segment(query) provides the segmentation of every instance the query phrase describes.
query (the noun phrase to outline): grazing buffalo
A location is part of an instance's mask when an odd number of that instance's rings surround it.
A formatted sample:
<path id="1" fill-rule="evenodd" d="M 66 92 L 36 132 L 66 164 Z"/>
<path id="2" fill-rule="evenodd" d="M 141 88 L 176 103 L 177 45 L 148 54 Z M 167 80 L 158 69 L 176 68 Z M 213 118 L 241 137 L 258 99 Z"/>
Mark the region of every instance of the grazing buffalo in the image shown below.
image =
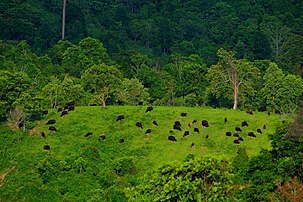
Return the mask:
<path id="1" fill-rule="evenodd" d="M 147 129 L 145 133 L 146 134 L 151 133 L 153 131 L 151 129 Z"/>
<path id="2" fill-rule="evenodd" d="M 209 127 L 209 124 L 207 120 L 202 120 L 202 126 L 205 127 Z"/>
<path id="3" fill-rule="evenodd" d="M 265 130 L 267 128 L 265 124 L 264 123 L 263 128 Z"/>
<path id="4" fill-rule="evenodd" d="M 225 116 L 224 121 L 224 123 L 227 123 L 227 118 Z"/>
<path id="5" fill-rule="evenodd" d="M 207 140 L 209 137 L 208 133 L 205 137 Z"/>
<path id="6" fill-rule="evenodd" d="M 94 134 L 92 132 L 88 132 L 85 136 L 85 137 L 89 137 L 90 136 Z"/>
<path id="7" fill-rule="evenodd" d="M 48 110 L 43 110 L 42 112 L 42 116 L 47 115 L 48 115 Z"/>
<path id="8" fill-rule="evenodd" d="M 154 109 L 152 108 L 154 107 L 151 106 L 147 107 L 147 108 L 145 112 L 150 112 Z"/>
<path id="9" fill-rule="evenodd" d="M 75 105 L 74 101 L 70 101 L 72 102 L 67 102 L 67 106 L 74 106 Z"/>
<path id="10" fill-rule="evenodd" d="M 188 136 L 189 135 L 189 131 L 185 131 L 183 135 L 183 137 Z"/>
<path id="11" fill-rule="evenodd" d="M 239 142 L 240 141 L 244 141 L 244 139 L 242 137 L 238 137 Z"/>
<path id="12" fill-rule="evenodd" d="M 267 115 L 270 116 L 270 112 L 267 112 Z"/>
<path id="13" fill-rule="evenodd" d="M 169 136 L 168 139 L 170 141 L 177 141 L 177 139 L 173 136 Z"/>
<path id="14" fill-rule="evenodd" d="M 193 124 L 197 123 L 197 120 L 193 120 L 192 123 Z"/>
<path id="15" fill-rule="evenodd" d="M 177 125 L 182 126 L 180 122 L 181 121 L 175 121 L 175 123 L 173 124 Z"/>
<path id="16" fill-rule="evenodd" d="M 183 112 L 181 114 L 182 117 L 186 117 L 187 115 L 187 113 Z"/>
<path id="17" fill-rule="evenodd" d="M 233 136 L 235 137 L 239 137 L 239 134 L 238 133 L 234 133 Z"/>
<path id="18" fill-rule="evenodd" d="M 143 127 L 141 123 L 139 122 L 137 122 L 136 125 L 136 127 L 143 129 Z"/>
<path id="19" fill-rule="evenodd" d="M 198 128 L 194 128 L 194 132 L 197 132 L 199 135 L 200 132 Z"/>
<path id="20" fill-rule="evenodd" d="M 43 146 L 44 150 L 50 150 L 50 146 L 49 145 L 45 145 Z"/>
<path id="21" fill-rule="evenodd" d="M 52 131 L 58 132 L 57 131 L 57 129 L 53 126 L 49 126 L 49 130 Z"/>
<path id="22" fill-rule="evenodd" d="M 46 123 L 46 125 L 49 125 L 57 123 L 56 122 L 56 120 L 50 119 L 52 120 L 48 120 Z"/>
<path id="23" fill-rule="evenodd" d="M 62 111 L 61 115 L 59 116 L 61 117 L 68 114 L 68 111 Z"/>
<path id="24" fill-rule="evenodd" d="M 46 138 L 46 136 L 44 132 L 42 132 L 41 135 L 45 140 Z"/>
<path id="25" fill-rule="evenodd" d="M 191 143 L 191 147 L 193 147 L 195 144 L 196 143 Z"/>
<path id="26" fill-rule="evenodd" d="M 57 111 L 58 112 L 62 112 L 63 110 L 62 106 L 61 108 L 60 106 Z"/>
<path id="27" fill-rule="evenodd" d="M 262 134 L 261 128 L 260 130 L 258 127 L 257 132 L 260 134 Z"/>
<path id="28" fill-rule="evenodd" d="M 256 135 L 252 132 L 248 132 L 248 136 L 250 137 L 254 137 L 255 139 Z"/>
<path id="29" fill-rule="evenodd" d="M 75 108 L 74 106 L 68 106 L 68 111 L 72 111 L 76 109 Z"/>
<path id="30" fill-rule="evenodd" d="M 248 109 L 247 111 L 246 109 L 246 113 L 252 115 L 253 115 L 253 114 L 252 110 Z"/>
<path id="31" fill-rule="evenodd" d="M 169 130 L 169 133 L 173 133 L 174 131 L 173 130 Z"/>
<path id="32" fill-rule="evenodd" d="M 239 127 L 235 127 L 235 131 L 238 132 L 242 132 L 241 128 Z"/>
<path id="33" fill-rule="evenodd" d="M 64 108 L 64 110 L 68 110 L 68 106 L 66 106 L 68 105 L 64 106 L 63 110 Z"/>
<path id="34" fill-rule="evenodd" d="M 190 128 L 192 127 L 192 123 L 188 123 L 187 125 L 189 129 Z"/>
<path id="35" fill-rule="evenodd" d="M 98 140 L 105 140 L 106 138 L 106 136 L 104 135 L 100 135 L 102 136 L 99 136 Z"/>
<path id="36" fill-rule="evenodd" d="M 238 140 L 234 140 L 234 144 L 240 144 L 240 141 Z"/>
<path id="37" fill-rule="evenodd" d="M 124 143 L 126 141 L 123 139 L 119 139 L 119 143 Z"/>
<path id="38" fill-rule="evenodd" d="M 20 128 L 24 127 L 24 123 L 22 122 L 18 124 L 18 128 L 22 129 Z"/>
<path id="39" fill-rule="evenodd" d="M 226 132 L 226 136 L 231 136 L 233 134 L 230 132 Z"/>
<path id="40" fill-rule="evenodd" d="M 158 126 L 157 120 L 156 122 L 154 119 L 153 124 L 156 126 Z"/>
<path id="41" fill-rule="evenodd" d="M 174 124 L 173 129 L 177 130 L 182 131 L 181 126 L 177 124 Z"/>
<path id="42" fill-rule="evenodd" d="M 125 116 L 123 115 L 119 115 L 116 119 L 116 121 L 119 121 L 125 119 Z"/>
<path id="43" fill-rule="evenodd" d="M 247 121 L 243 121 L 241 125 L 243 127 L 247 127 L 248 125 Z"/>

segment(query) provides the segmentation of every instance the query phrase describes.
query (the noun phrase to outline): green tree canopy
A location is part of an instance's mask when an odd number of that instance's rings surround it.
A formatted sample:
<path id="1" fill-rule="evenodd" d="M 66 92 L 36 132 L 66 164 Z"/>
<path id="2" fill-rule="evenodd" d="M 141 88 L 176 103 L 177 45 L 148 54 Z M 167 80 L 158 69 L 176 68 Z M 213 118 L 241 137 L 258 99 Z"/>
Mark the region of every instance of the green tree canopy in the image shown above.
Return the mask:
<path id="1" fill-rule="evenodd" d="M 233 99 L 234 104 L 232 109 L 237 109 L 239 100 L 242 96 L 247 95 L 255 93 L 253 87 L 254 79 L 258 79 L 259 70 L 255 67 L 249 62 L 245 60 L 237 60 L 234 58 L 235 52 L 231 51 L 227 51 L 221 48 L 218 51 L 219 62 L 215 65 L 212 65 L 208 72 L 208 79 L 210 80 L 211 88 L 211 92 L 218 97 L 222 96 L 228 99 Z"/>
<path id="2" fill-rule="evenodd" d="M 233 176 L 229 171 L 231 167 L 227 161 L 211 157 L 196 158 L 185 162 L 176 162 L 165 165 L 153 172 L 144 176 L 142 183 L 134 188 L 127 189 L 126 192 L 130 200 L 137 201 L 185 201 L 231 201 L 235 199 L 232 193 L 233 187 Z"/>
<path id="3" fill-rule="evenodd" d="M 101 101 L 104 108 L 106 107 L 106 101 L 111 93 L 111 89 L 117 85 L 120 82 L 121 78 L 121 74 L 119 70 L 114 66 L 109 66 L 105 64 L 102 64 L 98 65 L 94 65 L 85 71 L 81 77 L 85 87 L 85 89 L 96 95 L 97 100 Z"/>

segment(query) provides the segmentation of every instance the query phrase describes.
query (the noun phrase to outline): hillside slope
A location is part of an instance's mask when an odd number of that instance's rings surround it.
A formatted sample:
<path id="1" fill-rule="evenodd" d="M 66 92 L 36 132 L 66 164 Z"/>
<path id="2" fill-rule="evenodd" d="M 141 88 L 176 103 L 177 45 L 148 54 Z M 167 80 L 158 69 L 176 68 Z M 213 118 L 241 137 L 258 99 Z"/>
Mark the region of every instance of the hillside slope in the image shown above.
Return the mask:
<path id="1" fill-rule="evenodd" d="M 259 153 L 261 149 L 270 149 L 268 135 L 274 132 L 276 125 L 281 123 L 281 117 L 276 115 L 269 116 L 264 112 L 254 112 L 254 116 L 241 111 L 236 111 L 224 109 L 175 107 L 154 107 L 153 111 L 145 113 L 146 107 L 125 107 L 111 106 L 106 109 L 96 106 L 92 107 L 77 107 L 66 115 L 61 117 L 57 111 L 50 111 L 29 134 L 25 134 L 20 131 L 13 133 L 7 131 L 0 136 L 2 162 L 0 168 L 0 174 L 6 173 L 8 168 L 17 165 L 6 176 L 0 189 L 0 201 L 18 201 L 23 200 L 27 201 L 86 200 L 98 197 L 105 201 L 126 201 L 122 190 L 128 183 L 136 184 L 137 177 L 148 171 L 165 163 L 173 160 L 182 161 L 189 155 L 200 156 L 208 154 L 213 155 L 222 155 L 229 159 L 236 155 L 238 147 L 245 147 L 250 157 Z M 225 136 L 227 131 L 234 133 L 237 126 L 243 130 L 239 134 L 245 140 L 236 146 L 233 141 L 237 138 Z M 57 123 L 50 125 L 56 127 L 57 132 L 49 130 L 49 126 L 44 123 L 53 118 Z M 175 121 L 180 121 L 182 131 L 172 130 Z M 210 123 L 208 128 L 201 126 L 201 120 L 206 120 Z M 248 132 L 254 132 L 257 137 L 252 139 L 247 136 Z M 174 142 L 168 140 L 169 135 L 174 136 L 178 140 Z M 247 121 L 249 127 L 241 127 L 242 121 Z M 125 119 L 119 121 L 115 119 L 120 115 L 124 115 Z M 197 123 L 190 128 L 187 125 L 197 119 Z M 137 122 L 142 123 L 143 129 L 136 127 Z M 50 145 L 50 150 L 43 150 L 44 145 Z M 184 131 L 189 131 L 189 135 L 183 138 Z M 194 132 L 194 128 L 199 128 L 200 134 Z M 262 135 L 256 132 L 258 128 L 262 130 Z M 181 116 L 182 112 L 188 113 L 186 117 Z M 151 129 L 151 133 L 146 134 L 146 129 Z M 120 139 L 124 139 L 124 143 L 119 143 Z M 157 122 L 158 126 L 153 125 L 153 121 Z M 45 139 L 40 135 L 45 132 Z M 265 123 L 267 129 L 262 128 Z M 98 138 L 105 135 L 105 139 Z M 227 117 L 227 122 L 223 121 Z"/>

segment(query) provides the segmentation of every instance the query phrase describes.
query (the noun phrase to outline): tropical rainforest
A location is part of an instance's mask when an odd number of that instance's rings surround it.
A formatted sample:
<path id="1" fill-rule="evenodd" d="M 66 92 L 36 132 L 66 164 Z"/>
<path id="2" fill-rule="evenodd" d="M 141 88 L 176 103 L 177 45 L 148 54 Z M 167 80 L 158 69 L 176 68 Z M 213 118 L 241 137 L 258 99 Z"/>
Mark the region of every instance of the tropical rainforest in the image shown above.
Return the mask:
<path id="1" fill-rule="evenodd" d="M 76 201 L 80 200 L 95 201 L 302 201 L 303 191 L 302 183 L 303 161 L 302 133 L 303 65 L 303 2 L 298 0 L 221 0 L 66 0 L 1 0 L 0 5 L 0 149 L 1 153 L 0 178 L 0 201 Z M 42 143 L 46 136 L 40 137 L 47 118 L 58 119 L 56 112 L 68 103 L 83 113 L 72 122 L 76 127 L 75 131 L 65 131 L 73 138 L 77 136 L 76 131 L 93 130 L 95 126 L 76 125 L 89 116 L 96 121 L 91 108 L 97 107 L 104 120 L 110 119 L 115 120 L 101 127 L 107 137 L 110 133 L 133 134 L 140 134 L 132 128 L 128 128 L 127 118 L 148 106 L 153 106 L 157 115 L 149 115 L 150 120 L 139 113 L 138 116 L 148 123 L 154 119 L 165 121 L 163 117 L 183 120 L 182 125 L 187 123 L 179 116 L 181 112 L 192 111 L 187 115 L 192 119 L 198 119 L 200 124 L 202 117 L 192 116 L 200 110 L 213 115 L 208 118 L 219 127 L 215 134 L 222 129 L 220 120 L 234 118 L 233 129 L 241 121 L 255 116 L 254 127 L 261 127 L 261 120 L 275 128 L 265 131 L 266 138 L 255 147 L 229 145 L 234 155 L 221 156 L 217 150 L 210 156 L 185 151 L 188 155 L 178 158 L 176 162 L 169 162 L 164 158 L 162 162 L 139 163 L 137 159 L 148 157 L 147 153 L 157 149 L 151 146 L 139 147 L 136 140 L 123 152 L 112 142 L 108 148 L 103 143 L 93 144 L 80 140 L 85 149 L 79 151 L 75 143 L 68 155 L 62 151 L 55 155 L 49 147 L 44 147 L 39 155 L 35 138 Z M 95 187 L 88 192 L 67 182 L 72 176 L 79 177 L 77 183 L 83 179 L 83 186 Z M 209 141 L 200 146 L 214 149 L 216 144 Z M 115 121 L 116 116 L 121 115 L 123 110 L 126 120 Z M 174 109 L 178 117 L 165 114 Z M 172 129 L 172 123 L 165 123 L 165 130 Z M 25 151 L 37 158 L 24 157 Z M 204 135 L 211 137 L 210 131 L 204 131 Z M 97 165 L 93 165 L 93 160 L 102 161 Z M 39 195 L 39 186 L 45 195 Z M 207 110 L 216 108 L 220 113 Z M 31 167 L 27 173 L 26 164 Z M 198 149 L 197 142 L 192 147 Z M 226 149 L 221 154 L 230 153 Z M 146 169 L 150 165 L 150 174 Z M 107 148 L 101 151 L 100 146 Z M 157 132 L 164 133 L 164 129 Z M 25 191 L 20 191 L 23 186 Z"/>

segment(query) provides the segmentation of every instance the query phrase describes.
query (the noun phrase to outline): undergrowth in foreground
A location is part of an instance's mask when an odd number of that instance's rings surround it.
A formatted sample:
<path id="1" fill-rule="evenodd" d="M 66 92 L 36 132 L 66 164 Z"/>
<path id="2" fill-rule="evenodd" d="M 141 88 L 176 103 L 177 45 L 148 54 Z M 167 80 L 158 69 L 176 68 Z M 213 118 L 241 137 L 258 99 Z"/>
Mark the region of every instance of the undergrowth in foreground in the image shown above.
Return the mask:
<path id="1" fill-rule="evenodd" d="M 136 184 L 139 176 L 165 163 L 173 161 L 182 161 L 190 156 L 219 155 L 227 159 L 234 158 L 239 147 L 245 148 L 249 156 L 255 156 L 263 149 L 270 149 L 270 142 L 267 136 L 274 132 L 276 126 L 280 124 L 282 117 L 277 115 L 268 116 L 266 112 L 254 112 L 254 116 L 244 112 L 225 109 L 174 107 L 154 107 L 154 111 L 146 113 L 146 107 L 142 106 L 136 107 L 125 107 L 111 106 L 105 109 L 98 107 L 77 107 L 66 116 L 60 117 L 60 113 L 53 111 L 36 123 L 37 125 L 33 130 L 24 132 L 20 130 L 12 132 L 1 126 L 0 145 L 0 155 L 1 161 L 0 174 L 7 174 L 1 182 L 0 193 L 0 201 L 78 201 L 82 200 L 101 201 L 127 201 L 122 189 L 126 186 Z M 245 140 L 238 145 L 234 144 L 235 137 L 229 137 L 224 134 L 229 131 L 233 134 L 236 126 L 240 126 L 243 130 L 239 134 Z M 55 119 L 57 132 L 47 130 L 49 125 L 44 124 L 51 119 Z M 173 130 L 173 125 L 175 121 L 181 121 L 181 131 Z M 202 127 L 201 120 L 206 120 L 210 123 L 208 128 Z M 247 132 L 254 132 L 257 137 L 252 139 L 247 136 Z M 178 140 L 175 142 L 168 141 L 168 135 L 172 135 Z M 124 115 L 125 119 L 116 122 L 117 115 Z M 241 121 L 247 121 L 248 127 L 241 127 Z M 197 119 L 197 123 L 190 128 L 187 125 Z M 44 151 L 43 146 L 50 145 L 50 151 Z M 142 123 L 143 129 L 136 127 L 137 122 Z M 187 112 L 187 117 L 181 117 L 181 112 Z M 183 136 L 185 130 L 189 131 L 189 136 Z M 46 139 L 40 136 L 42 131 L 46 134 Z M 194 128 L 199 128 L 200 134 L 194 132 Z M 92 136 L 84 137 L 88 132 L 92 132 Z M 262 134 L 257 133 L 258 127 L 262 130 Z M 98 138 L 103 135 L 107 138 L 103 140 Z M 147 129 L 151 129 L 151 133 L 145 134 Z M 124 143 L 119 143 L 119 139 L 124 139 Z M 159 126 L 153 124 L 154 119 Z M 223 121 L 227 117 L 227 122 Z M 266 124 L 266 129 L 262 128 Z"/>

